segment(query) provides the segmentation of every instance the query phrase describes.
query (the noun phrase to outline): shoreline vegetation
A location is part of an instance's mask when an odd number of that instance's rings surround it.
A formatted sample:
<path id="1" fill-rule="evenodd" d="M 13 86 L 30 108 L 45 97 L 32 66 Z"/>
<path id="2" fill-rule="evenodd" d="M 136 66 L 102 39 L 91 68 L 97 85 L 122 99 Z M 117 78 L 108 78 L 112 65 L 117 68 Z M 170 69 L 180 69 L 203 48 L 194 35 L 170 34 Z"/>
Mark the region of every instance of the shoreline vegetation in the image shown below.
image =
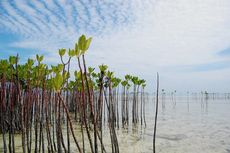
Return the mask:
<path id="1" fill-rule="evenodd" d="M 106 152 L 119 153 L 119 144 L 116 133 L 116 129 L 124 128 L 132 122 L 132 126 L 140 125 L 146 128 L 145 109 L 145 91 L 146 82 L 144 79 L 140 79 L 136 76 L 126 75 L 123 80 L 114 76 L 114 72 L 110 71 L 107 65 L 99 65 L 99 72 L 95 72 L 95 68 L 87 67 L 85 55 L 89 48 L 92 38 L 86 38 L 83 34 L 75 45 L 74 49 L 59 49 L 60 59 L 61 63 L 55 66 L 53 65 L 49 66 L 43 63 L 44 56 L 36 55 L 36 60 L 30 59 L 24 64 L 19 64 L 19 55 L 15 56 L 10 56 L 8 60 L 0 60 L 0 77 L 1 81 L 0 90 L 0 117 L 3 152 L 15 152 L 15 134 L 20 132 L 21 138 L 22 152 L 56 152 L 60 153 L 65 152 L 72 152 L 70 142 L 73 139 L 78 152 L 82 153 L 89 152 L 88 146 L 91 153 Z M 103 124 L 108 126 L 110 135 L 111 147 L 107 149 L 104 145 L 103 134 Z M 77 63 L 73 63 L 78 69 L 74 73 L 73 79 L 71 79 L 70 64 L 73 58 L 77 58 Z M 80 128 L 81 137 L 74 130 L 76 123 Z M 67 129 L 66 135 L 63 134 L 63 128 Z M 64 61 L 64 56 L 68 56 L 67 61 Z M 128 103 L 132 97 L 132 104 Z M 129 94 L 132 89 L 133 95 Z M 123 89 L 118 89 L 120 85 Z"/>

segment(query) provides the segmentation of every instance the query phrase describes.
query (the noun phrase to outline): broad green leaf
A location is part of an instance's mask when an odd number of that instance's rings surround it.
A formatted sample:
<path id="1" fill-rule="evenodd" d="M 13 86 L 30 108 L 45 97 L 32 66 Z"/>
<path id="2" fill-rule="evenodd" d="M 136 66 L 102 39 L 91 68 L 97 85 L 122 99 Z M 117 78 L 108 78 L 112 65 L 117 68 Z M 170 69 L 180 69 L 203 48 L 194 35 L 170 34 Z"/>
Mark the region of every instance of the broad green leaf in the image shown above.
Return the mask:
<path id="1" fill-rule="evenodd" d="M 7 70 L 8 66 L 8 61 L 6 60 L 1 60 L 0 63 L 0 70 L 1 68 L 2 72 L 5 72 Z"/>
<path id="2" fill-rule="evenodd" d="M 81 54 L 85 54 L 85 53 L 88 49 L 90 45 L 92 38 L 91 36 L 89 39 L 85 40 L 83 47 L 82 52 Z"/>
<path id="3" fill-rule="evenodd" d="M 75 51 L 73 49 L 69 49 L 68 55 L 71 57 L 73 57 L 75 55 Z"/>
<path id="4" fill-rule="evenodd" d="M 103 64 L 99 66 L 99 68 L 101 72 L 105 72 L 107 70 L 108 66 Z"/>
<path id="5" fill-rule="evenodd" d="M 92 39 L 92 37 L 88 38 L 90 39 L 87 39 L 85 46 L 85 50 L 89 50 L 88 49 L 91 43 Z"/>
<path id="6" fill-rule="evenodd" d="M 78 58 L 80 55 L 80 51 L 79 46 L 76 42 L 75 47 L 75 54 Z"/>
<path id="7" fill-rule="evenodd" d="M 95 70 L 95 68 L 89 67 L 88 68 L 88 72 L 91 73 Z"/>
<path id="8" fill-rule="evenodd" d="M 79 48 L 82 52 L 84 50 L 85 42 L 86 44 L 86 39 L 85 35 L 83 35 L 79 38 L 78 42 Z"/>
<path id="9" fill-rule="evenodd" d="M 112 72 L 108 71 L 107 75 L 109 79 L 112 79 L 114 75 L 114 72 Z"/>
<path id="10" fill-rule="evenodd" d="M 32 59 L 28 59 L 27 62 L 30 68 L 31 67 L 32 67 L 34 63 L 34 60 Z"/>
<path id="11" fill-rule="evenodd" d="M 54 79 L 54 87 L 55 91 L 59 91 L 61 89 L 63 81 L 63 78 L 61 74 L 60 73 L 56 73 L 56 75 Z"/>
<path id="12" fill-rule="evenodd" d="M 36 58 L 39 64 L 40 63 L 41 63 L 44 57 L 43 55 L 39 56 L 37 53 Z"/>
<path id="13" fill-rule="evenodd" d="M 36 59 L 38 62 L 39 58 L 39 55 L 37 53 L 36 55 Z"/>
<path id="14" fill-rule="evenodd" d="M 62 48 L 63 49 L 59 49 L 59 54 L 61 57 L 65 55 L 66 51 L 66 49 Z"/>

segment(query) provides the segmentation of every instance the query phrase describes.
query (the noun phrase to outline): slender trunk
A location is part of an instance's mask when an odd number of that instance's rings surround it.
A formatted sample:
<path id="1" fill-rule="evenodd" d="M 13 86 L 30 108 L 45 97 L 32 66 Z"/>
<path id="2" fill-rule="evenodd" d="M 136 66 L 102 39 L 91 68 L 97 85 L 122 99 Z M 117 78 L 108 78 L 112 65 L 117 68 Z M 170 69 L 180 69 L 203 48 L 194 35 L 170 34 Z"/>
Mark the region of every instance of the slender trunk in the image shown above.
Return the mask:
<path id="1" fill-rule="evenodd" d="M 70 125 L 70 129 L 72 133 L 72 135 L 77 146 L 79 152 L 81 153 L 82 152 L 80 148 L 80 145 L 79 145 L 73 130 L 73 128 L 70 116 L 67 108 L 63 100 L 60 95 L 60 93 L 58 93 L 59 99 L 61 103 L 62 101 L 62 104 L 67 116 L 67 120 L 68 119 L 70 124 L 68 125 Z"/>
<path id="2" fill-rule="evenodd" d="M 144 90 L 143 88 L 143 109 L 144 123 L 146 128 L 146 124 L 145 113 L 145 105 L 146 101 L 145 97 L 146 99 Z M 148 102 L 148 99 L 147 100 Z"/>
<path id="3" fill-rule="evenodd" d="M 143 123 L 143 118 L 142 120 L 143 116 L 143 87 L 141 90 L 141 113 L 140 111 L 141 115 L 141 127 Z"/>
<path id="4" fill-rule="evenodd" d="M 117 106 L 116 104 L 117 114 L 117 127 L 119 130 L 119 108 L 118 110 L 119 104 L 118 106 L 119 98 L 119 87 L 118 85 L 116 96 L 116 102 Z"/>
<path id="5" fill-rule="evenodd" d="M 59 94 L 55 93 L 55 99 L 57 100 L 55 100 L 58 105 L 57 106 L 57 111 L 58 109 L 57 116 L 57 120 L 56 129 L 56 133 L 57 137 L 56 135 L 57 141 L 57 149 L 58 153 L 62 153 L 62 149 L 61 145 L 62 147 L 61 140 L 61 122 L 60 120 L 61 116 L 61 112 L 60 114 L 61 110 L 61 103 L 59 97 L 58 99 L 58 95 Z"/>
<path id="6" fill-rule="evenodd" d="M 69 131 L 69 123 L 68 118 L 66 122 L 67 130 L 67 152 L 70 153 L 71 152 L 70 148 L 70 144 Z M 67 90 L 66 100 L 67 108 L 69 108 L 69 90 Z M 69 59 L 67 71 L 69 74 L 70 66 L 70 61 Z M 66 86 L 68 87 L 68 80 L 67 78 L 67 82 Z"/>
<path id="7" fill-rule="evenodd" d="M 52 153 L 55 151 L 53 149 L 51 137 L 49 125 L 50 124 L 49 117 L 48 109 L 48 105 L 46 102 L 45 109 L 45 116 L 46 122 L 45 126 L 46 124 L 46 129 L 47 139 L 48 147 L 47 145 L 48 151 L 49 153 L 52 152 Z"/>
<path id="8" fill-rule="evenodd" d="M 94 110 L 93 112 L 93 102 L 90 90 L 90 88 L 87 76 L 86 64 L 85 60 L 84 55 L 82 55 L 83 59 L 84 71 L 86 83 L 87 86 L 88 96 L 90 107 L 90 109 L 93 121 L 94 129 L 94 149 L 95 153 L 98 153 L 97 138 L 97 134 L 96 130 L 97 132 L 96 116 L 95 114 L 96 114 Z"/>
<path id="9" fill-rule="evenodd" d="M 55 129 L 58 129 L 57 128 L 57 102 L 56 97 L 53 95 L 54 98 L 52 99 L 52 101 L 53 103 L 54 101 L 53 108 L 53 116 L 52 114 L 53 118 L 52 116 L 53 129 L 52 127 L 53 133 L 53 142 L 55 153 L 57 150 L 56 144 L 55 141 Z M 57 132 L 57 130 L 56 130 L 56 134 Z M 53 100 L 54 99 L 56 99 L 54 100 Z"/>
<path id="10" fill-rule="evenodd" d="M 37 153 L 38 149 L 37 151 L 38 146 L 37 142 L 38 138 L 38 128 L 37 130 L 38 124 L 38 110 L 39 112 L 38 105 L 38 98 L 39 98 L 37 94 L 38 94 L 36 90 L 35 108 L 34 107 L 35 112 L 34 110 L 35 115 L 34 120 L 35 124 L 34 122 L 35 126 L 34 124 L 35 128 L 34 126 L 35 134 L 35 148 L 34 152 Z"/>
<path id="11" fill-rule="evenodd" d="M 158 100 L 159 96 L 158 98 L 159 94 L 159 76 L 157 72 L 157 87 L 156 100 L 156 104 L 155 119 L 154 127 L 153 140 L 153 153 L 156 153 L 155 149 L 156 150 L 155 148 L 156 136 L 156 130 L 157 122 L 158 108 Z"/>
<path id="12" fill-rule="evenodd" d="M 7 148 L 5 134 L 5 125 L 4 121 L 5 117 L 5 92 L 6 94 L 5 89 L 5 78 L 3 75 L 1 82 L 1 89 L 0 87 L 1 91 L 0 89 L 1 93 L 1 100 L 0 98 L 1 102 L 0 100 L 1 104 L 0 102 L 1 107 L 0 109 L 1 113 L 0 111 L 1 115 L 0 117 L 1 119 L 1 130 L 3 137 L 2 136 L 3 140 L 3 149 L 4 153 L 7 153 Z"/>

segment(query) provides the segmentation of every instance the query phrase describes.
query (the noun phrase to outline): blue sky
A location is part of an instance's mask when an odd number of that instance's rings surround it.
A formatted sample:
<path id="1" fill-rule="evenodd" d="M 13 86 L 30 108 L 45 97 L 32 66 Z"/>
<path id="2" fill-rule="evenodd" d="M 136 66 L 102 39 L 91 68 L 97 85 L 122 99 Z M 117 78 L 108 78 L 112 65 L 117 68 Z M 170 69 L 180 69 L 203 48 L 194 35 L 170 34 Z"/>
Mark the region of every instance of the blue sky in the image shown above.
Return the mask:
<path id="1" fill-rule="evenodd" d="M 154 89 L 156 72 L 160 72 L 161 83 L 161 87 L 167 90 L 188 91 L 186 90 L 199 91 L 203 90 L 227 92 L 230 90 L 230 25 L 230 0 L 165 0 L 109 0 L 105 1 L 99 0 L 42 0 L 38 1 L 24 0 L 0 0 L 0 58 L 6 58 L 10 55 L 20 53 L 22 63 L 29 57 L 33 57 L 37 54 L 44 54 L 46 62 L 52 64 L 59 62 L 58 54 L 57 53 L 58 48 L 72 48 L 77 39 L 82 33 L 93 37 L 93 41 L 87 56 L 87 60 L 89 65 L 93 66 L 105 63 L 120 76 L 127 73 L 140 76 L 148 81 L 148 89 Z M 73 68 L 77 67 L 72 63 Z"/>

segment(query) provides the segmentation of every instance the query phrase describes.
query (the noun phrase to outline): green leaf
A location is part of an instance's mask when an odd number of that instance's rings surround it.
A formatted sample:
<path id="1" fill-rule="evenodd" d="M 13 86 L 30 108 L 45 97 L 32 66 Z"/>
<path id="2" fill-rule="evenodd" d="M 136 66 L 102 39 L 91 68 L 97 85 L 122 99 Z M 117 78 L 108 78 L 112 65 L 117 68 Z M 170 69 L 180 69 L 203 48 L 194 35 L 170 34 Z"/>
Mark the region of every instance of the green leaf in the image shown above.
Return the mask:
<path id="1" fill-rule="evenodd" d="M 56 73 L 56 75 L 53 81 L 54 85 L 54 87 L 55 91 L 59 91 L 61 89 L 63 82 L 63 78 L 61 74 L 60 73 Z"/>
<path id="2" fill-rule="evenodd" d="M 61 72 L 62 71 L 64 67 L 63 64 L 58 64 L 57 67 L 57 72 Z"/>
<path id="3" fill-rule="evenodd" d="M 124 86 L 125 87 L 128 83 L 129 82 L 125 80 L 121 82 L 122 86 Z"/>
<path id="4" fill-rule="evenodd" d="M 14 56 L 10 56 L 9 59 L 10 64 L 12 65 L 16 64 L 16 57 Z"/>
<path id="5" fill-rule="evenodd" d="M 134 76 L 133 76 L 131 80 L 135 85 L 138 84 L 138 77 Z"/>
<path id="6" fill-rule="evenodd" d="M 86 39 L 85 35 L 81 35 L 81 36 L 78 41 L 79 48 L 82 52 L 84 50 L 85 42 L 86 44 Z"/>
<path id="7" fill-rule="evenodd" d="M 41 56 L 40 57 L 37 53 L 36 58 L 39 64 L 40 63 L 41 63 L 44 57 L 43 55 Z"/>
<path id="8" fill-rule="evenodd" d="M 132 79 L 131 75 L 125 75 L 125 79 L 127 80 L 131 80 Z"/>
<path id="9" fill-rule="evenodd" d="M 75 47 L 75 54 L 78 58 L 80 55 L 80 51 L 79 46 L 76 42 Z"/>
<path id="10" fill-rule="evenodd" d="M 92 72 L 92 77 L 96 78 L 96 77 L 100 76 L 96 74 L 98 73 Z"/>
<path id="11" fill-rule="evenodd" d="M 71 57 L 73 57 L 75 55 L 75 51 L 73 49 L 69 49 L 68 55 Z"/>
<path id="12" fill-rule="evenodd" d="M 8 61 L 6 60 L 1 60 L 0 63 L 0 67 L 1 73 L 5 73 L 3 72 L 7 71 L 8 65 Z"/>
<path id="13" fill-rule="evenodd" d="M 86 46 L 85 50 L 89 50 L 88 49 L 91 43 L 92 39 L 92 38 L 91 36 L 88 40 L 87 38 Z"/>
<path id="14" fill-rule="evenodd" d="M 59 54 L 61 57 L 65 55 L 66 51 L 66 49 L 62 48 L 63 49 L 59 49 Z"/>
<path id="15" fill-rule="evenodd" d="M 88 72 L 91 74 L 95 69 L 96 68 L 88 67 Z"/>
<path id="16" fill-rule="evenodd" d="M 44 55 L 40 56 L 40 62 L 43 61 L 44 57 Z"/>
<path id="17" fill-rule="evenodd" d="M 77 76 L 78 72 L 76 71 L 74 71 L 74 75 L 77 79 Z"/>
<path id="18" fill-rule="evenodd" d="M 29 67 L 32 67 L 34 63 L 34 60 L 32 59 L 28 59 L 27 62 Z"/>
<path id="19" fill-rule="evenodd" d="M 36 56 L 37 62 L 39 59 L 39 55 L 37 53 Z"/>
<path id="20" fill-rule="evenodd" d="M 109 79 L 112 79 L 114 76 L 114 72 L 112 72 L 108 71 L 107 75 Z"/>
<path id="21" fill-rule="evenodd" d="M 103 64 L 99 66 L 99 68 L 101 72 L 105 72 L 107 70 L 108 66 Z"/>

